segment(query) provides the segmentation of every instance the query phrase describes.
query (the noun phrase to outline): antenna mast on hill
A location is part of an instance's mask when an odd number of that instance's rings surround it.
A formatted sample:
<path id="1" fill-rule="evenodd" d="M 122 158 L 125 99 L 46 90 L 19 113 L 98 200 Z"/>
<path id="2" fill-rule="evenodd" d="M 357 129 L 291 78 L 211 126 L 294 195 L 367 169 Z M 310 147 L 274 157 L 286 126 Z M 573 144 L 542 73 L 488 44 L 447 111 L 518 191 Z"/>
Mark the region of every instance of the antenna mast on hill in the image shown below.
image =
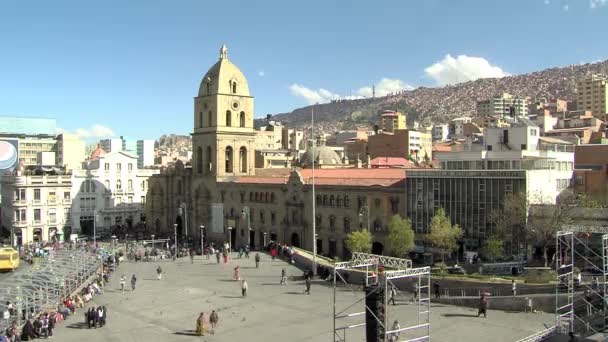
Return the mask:
<path id="1" fill-rule="evenodd" d="M 375 98 L 375 85 L 373 85 L 372 88 L 372 97 Z"/>

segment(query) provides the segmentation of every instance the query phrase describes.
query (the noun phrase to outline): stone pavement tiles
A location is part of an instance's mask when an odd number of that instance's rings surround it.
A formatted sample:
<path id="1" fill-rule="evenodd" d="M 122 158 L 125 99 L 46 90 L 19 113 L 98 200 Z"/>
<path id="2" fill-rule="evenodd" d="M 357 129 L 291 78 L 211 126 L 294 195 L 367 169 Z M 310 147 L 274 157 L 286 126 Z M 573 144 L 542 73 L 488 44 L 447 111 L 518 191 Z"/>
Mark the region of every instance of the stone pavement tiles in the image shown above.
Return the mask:
<path id="1" fill-rule="evenodd" d="M 333 317 L 333 288 L 330 283 L 317 280 L 313 282 L 311 295 L 303 294 L 305 286 L 302 280 L 289 280 L 287 286 L 280 285 L 281 269 L 285 267 L 289 276 L 302 277 L 302 271 L 287 263 L 262 255 L 261 267 L 256 270 L 253 252 L 250 259 L 233 259 L 227 264 L 217 264 L 214 258 L 208 260 L 198 257 L 192 265 L 188 257 L 174 262 L 129 263 L 123 262 L 113 276 L 103 295 L 96 297 L 91 305 L 106 305 L 108 312 L 106 327 L 89 330 L 84 325 L 83 310 L 59 325 L 55 332 L 56 339 L 63 341 L 235 341 L 332 341 Z M 511 313 L 489 310 L 487 319 L 477 317 L 474 309 L 432 304 L 431 335 L 433 342 L 474 341 L 494 342 L 513 341 L 541 330 L 554 321 L 554 316 L 549 314 Z M 401 298 L 396 305 L 389 308 L 391 323 L 396 316 L 402 327 L 418 323 L 415 306 L 406 298 Z M 213 335 L 201 337 L 195 335 L 195 323 L 200 312 L 210 312 L 215 309 L 219 315 L 219 325 Z M 362 291 L 353 292 L 343 287 L 338 289 L 337 304 L 339 310 L 348 306 L 363 298 Z M 240 264 L 241 276 L 248 281 L 249 289 L 246 299 L 241 297 L 240 282 L 232 281 L 233 267 Z M 119 291 L 119 278 L 122 273 L 129 279 L 135 273 L 138 279 L 136 291 Z M 364 341 L 364 326 L 347 331 L 347 341 Z M 163 267 L 163 280 L 156 280 L 156 269 L 159 264 Z M 347 312 L 365 311 L 361 301 Z M 364 316 L 342 321 L 350 324 L 363 322 Z"/>

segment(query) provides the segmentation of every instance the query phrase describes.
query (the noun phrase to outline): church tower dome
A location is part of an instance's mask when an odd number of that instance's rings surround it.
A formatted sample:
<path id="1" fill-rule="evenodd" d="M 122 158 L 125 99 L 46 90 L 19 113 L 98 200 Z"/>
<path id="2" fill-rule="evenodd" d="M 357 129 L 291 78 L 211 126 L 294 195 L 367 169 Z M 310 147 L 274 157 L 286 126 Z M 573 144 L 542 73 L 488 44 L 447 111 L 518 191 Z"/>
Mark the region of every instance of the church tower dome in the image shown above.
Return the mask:
<path id="1" fill-rule="evenodd" d="M 231 94 L 243 96 L 250 96 L 247 80 L 239 68 L 228 59 L 228 50 L 225 44 L 220 49 L 220 54 L 219 61 L 217 62 L 210 68 L 201 81 L 199 89 L 198 96 L 205 96 L 217 94 Z"/>

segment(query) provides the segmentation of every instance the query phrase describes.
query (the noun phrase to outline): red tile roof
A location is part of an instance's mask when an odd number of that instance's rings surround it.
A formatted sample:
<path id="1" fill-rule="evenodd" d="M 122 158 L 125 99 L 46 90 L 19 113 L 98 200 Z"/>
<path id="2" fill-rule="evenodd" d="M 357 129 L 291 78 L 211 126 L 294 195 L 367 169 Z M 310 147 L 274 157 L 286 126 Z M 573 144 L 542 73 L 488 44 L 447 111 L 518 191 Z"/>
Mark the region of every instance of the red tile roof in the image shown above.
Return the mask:
<path id="1" fill-rule="evenodd" d="M 405 169 L 392 169 L 388 168 L 382 169 L 377 169 L 336 168 L 338 169 L 315 169 L 315 184 L 321 186 L 325 185 L 338 186 L 396 186 L 403 183 L 405 179 Z M 270 168 L 261 176 L 251 176 L 237 177 L 235 182 L 246 184 L 286 184 L 289 180 L 289 176 L 285 176 L 285 170 L 275 169 L 276 171 L 273 175 Z M 312 169 L 298 169 L 297 171 L 301 177 L 304 184 L 312 185 Z"/>
<path id="2" fill-rule="evenodd" d="M 376 157 L 370 161 L 372 167 L 411 167 L 415 164 L 405 158 L 399 157 Z"/>

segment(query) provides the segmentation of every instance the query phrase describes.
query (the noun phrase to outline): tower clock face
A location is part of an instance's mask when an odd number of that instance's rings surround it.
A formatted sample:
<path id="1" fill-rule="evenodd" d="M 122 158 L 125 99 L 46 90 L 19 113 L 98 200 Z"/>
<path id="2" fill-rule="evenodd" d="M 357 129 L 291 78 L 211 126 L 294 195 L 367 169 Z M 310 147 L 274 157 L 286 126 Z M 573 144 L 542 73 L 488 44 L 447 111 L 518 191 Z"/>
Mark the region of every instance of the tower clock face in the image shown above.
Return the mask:
<path id="1" fill-rule="evenodd" d="M 237 101 L 239 100 L 233 100 L 232 103 L 232 107 L 234 110 L 238 110 L 240 106 L 239 102 Z"/>

